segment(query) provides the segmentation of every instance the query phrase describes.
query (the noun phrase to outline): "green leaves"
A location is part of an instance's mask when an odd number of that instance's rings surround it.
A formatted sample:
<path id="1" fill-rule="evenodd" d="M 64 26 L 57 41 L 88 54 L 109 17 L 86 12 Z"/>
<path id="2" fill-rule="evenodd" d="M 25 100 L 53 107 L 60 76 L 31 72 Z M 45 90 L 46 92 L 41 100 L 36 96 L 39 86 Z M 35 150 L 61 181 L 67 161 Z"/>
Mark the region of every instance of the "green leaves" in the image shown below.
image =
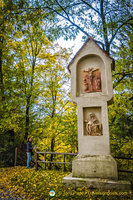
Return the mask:
<path id="1" fill-rule="evenodd" d="M 56 140 L 55 146 L 58 148 L 58 136 L 60 133 L 59 127 L 61 123 L 61 116 L 64 115 L 66 101 L 69 88 L 64 84 L 69 84 L 69 80 L 70 76 L 66 71 L 65 67 L 70 53 L 65 49 L 61 48 L 56 44 L 51 43 L 44 34 L 45 24 L 38 20 L 34 21 L 36 13 L 32 13 L 33 19 L 31 23 L 29 13 L 24 13 L 23 18 L 15 19 L 17 24 L 21 30 L 18 32 L 15 28 L 16 24 L 12 24 L 13 32 L 7 31 L 8 38 L 7 36 L 4 41 L 6 46 L 3 45 L 2 54 L 3 52 L 2 63 L 4 85 L 4 92 L 5 101 L 1 103 L 1 107 L 3 114 L 1 121 L 2 126 L 1 129 L 3 135 L 6 129 L 13 129 L 15 134 L 14 139 L 14 146 L 16 145 L 20 146 L 30 133 L 34 138 L 34 143 L 44 149 L 50 149 L 52 139 Z M 26 23 L 22 20 L 27 20 L 27 23 Z M 47 137 L 47 141 L 43 139 Z M 5 141 L 5 145 L 9 143 Z"/>

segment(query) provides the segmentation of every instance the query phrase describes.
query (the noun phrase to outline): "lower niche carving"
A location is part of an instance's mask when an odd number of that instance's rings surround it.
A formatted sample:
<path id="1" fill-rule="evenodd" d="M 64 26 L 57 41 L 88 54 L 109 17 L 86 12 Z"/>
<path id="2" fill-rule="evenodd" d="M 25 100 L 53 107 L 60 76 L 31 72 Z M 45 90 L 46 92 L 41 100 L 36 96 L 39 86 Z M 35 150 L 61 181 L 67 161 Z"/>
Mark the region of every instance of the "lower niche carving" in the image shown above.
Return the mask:
<path id="1" fill-rule="evenodd" d="M 94 113 L 90 113 L 89 115 L 89 119 L 87 120 L 85 120 L 86 127 L 87 135 L 92 136 L 99 136 L 103 135 L 102 132 L 102 125 L 96 117 Z"/>
<path id="2" fill-rule="evenodd" d="M 101 92 L 101 73 L 99 68 L 88 68 L 87 70 L 83 70 L 81 74 L 82 84 L 82 92 L 84 93 L 97 92 Z"/>

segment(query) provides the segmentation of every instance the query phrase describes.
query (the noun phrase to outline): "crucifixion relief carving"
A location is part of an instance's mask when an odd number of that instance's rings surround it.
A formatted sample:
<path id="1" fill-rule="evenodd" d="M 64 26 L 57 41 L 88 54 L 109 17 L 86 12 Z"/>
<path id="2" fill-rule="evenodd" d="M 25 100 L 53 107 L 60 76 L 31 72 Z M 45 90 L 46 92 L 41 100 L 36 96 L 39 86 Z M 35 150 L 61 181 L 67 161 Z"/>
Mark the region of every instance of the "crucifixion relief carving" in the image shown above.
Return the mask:
<path id="1" fill-rule="evenodd" d="M 86 70 L 82 70 L 81 76 L 82 82 L 82 92 L 84 93 L 97 92 L 101 92 L 101 73 L 99 68 L 89 68 Z"/>

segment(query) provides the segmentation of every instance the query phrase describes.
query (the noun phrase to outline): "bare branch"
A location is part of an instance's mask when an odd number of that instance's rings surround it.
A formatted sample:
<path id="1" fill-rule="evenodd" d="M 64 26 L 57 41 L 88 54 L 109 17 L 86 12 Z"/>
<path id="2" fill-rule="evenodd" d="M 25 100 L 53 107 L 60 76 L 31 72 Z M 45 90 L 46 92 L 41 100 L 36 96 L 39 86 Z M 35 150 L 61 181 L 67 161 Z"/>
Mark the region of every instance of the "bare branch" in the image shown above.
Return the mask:
<path id="1" fill-rule="evenodd" d="M 99 11 L 97 10 L 90 4 L 84 0 L 81 0 L 82 2 L 88 6 L 94 11 L 101 17 L 101 15 Z"/>
<path id="2" fill-rule="evenodd" d="M 71 19 L 66 17 L 57 11 L 52 8 L 50 8 L 51 10 L 63 18 L 68 21 L 74 26 L 76 27 L 87 36 L 88 36 L 90 35 L 79 26 L 73 22 L 72 23 Z"/>
<path id="3" fill-rule="evenodd" d="M 102 45 L 103 50 L 105 50 L 104 43 L 100 42 L 102 41 L 95 40 L 95 42 L 100 44 L 101 45 Z"/>
<path id="4" fill-rule="evenodd" d="M 65 9 L 61 6 L 57 0 L 56 1 L 59 7 L 63 10 L 69 20 L 69 16 Z"/>

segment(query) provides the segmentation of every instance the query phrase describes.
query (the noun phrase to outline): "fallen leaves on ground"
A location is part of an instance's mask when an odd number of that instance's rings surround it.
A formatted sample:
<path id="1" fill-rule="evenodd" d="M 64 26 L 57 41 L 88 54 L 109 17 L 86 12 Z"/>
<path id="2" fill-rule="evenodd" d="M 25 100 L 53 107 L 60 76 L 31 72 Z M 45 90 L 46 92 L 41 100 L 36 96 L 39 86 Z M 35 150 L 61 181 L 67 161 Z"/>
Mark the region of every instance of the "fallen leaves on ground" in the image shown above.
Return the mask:
<path id="1" fill-rule="evenodd" d="M 9 168 L 4 168 L 0 169 L 0 194 L 5 193 L 5 197 L 6 196 L 6 192 L 4 191 L 9 191 L 12 196 L 16 197 L 17 195 L 20 199 L 35 200 L 44 200 L 55 199 L 72 200 L 70 199 L 78 200 L 82 199 L 83 200 L 114 200 L 118 199 L 123 200 L 123 199 L 127 200 L 131 200 L 132 198 L 132 193 L 131 191 L 127 192 L 114 192 L 108 191 L 104 192 L 96 190 L 90 190 L 85 187 L 79 188 L 77 188 L 67 187 L 62 184 L 62 178 L 69 174 L 64 172 L 59 171 L 49 170 L 40 170 L 36 171 L 33 169 L 26 169 L 26 167 L 13 167 Z M 50 197 L 49 193 L 52 189 L 56 192 L 54 197 Z"/>

